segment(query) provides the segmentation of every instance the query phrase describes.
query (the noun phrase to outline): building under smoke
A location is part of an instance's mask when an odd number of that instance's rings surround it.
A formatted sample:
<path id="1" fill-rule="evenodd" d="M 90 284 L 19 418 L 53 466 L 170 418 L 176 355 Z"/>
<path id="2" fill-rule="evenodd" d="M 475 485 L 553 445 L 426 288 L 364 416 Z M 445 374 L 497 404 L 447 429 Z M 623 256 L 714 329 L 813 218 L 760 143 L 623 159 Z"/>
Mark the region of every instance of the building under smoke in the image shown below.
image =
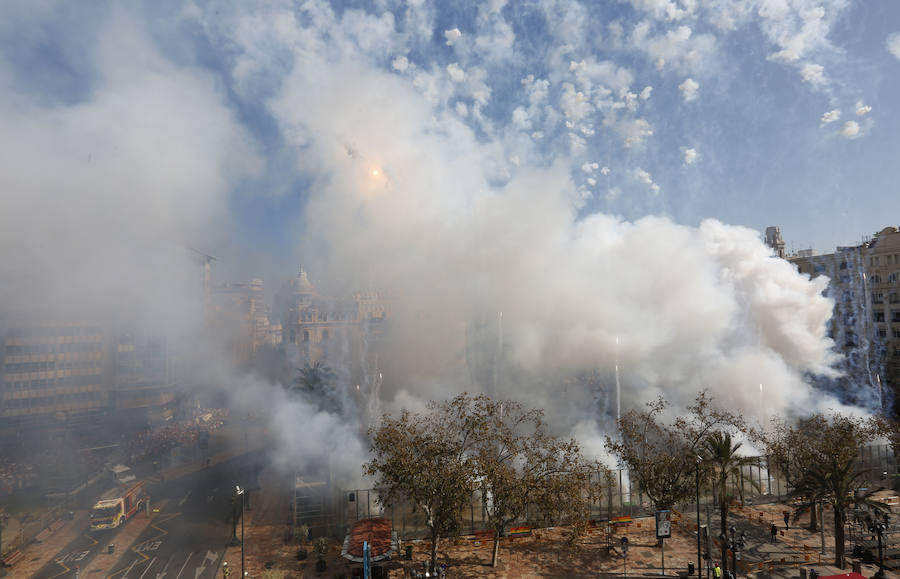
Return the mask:
<path id="1" fill-rule="evenodd" d="M 834 312 L 830 325 L 830 333 L 838 350 L 844 354 L 844 376 L 838 379 L 835 393 L 850 402 L 871 408 L 888 408 L 896 415 L 900 409 L 897 403 L 900 386 L 900 230 L 896 227 L 888 227 L 856 246 L 838 247 L 834 253 L 816 254 L 811 249 L 787 257 L 800 271 L 812 277 L 823 275 L 829 278 L 828 294 L 834 301 Z M 767 243 L 771 228 L 767 228 Z"/>

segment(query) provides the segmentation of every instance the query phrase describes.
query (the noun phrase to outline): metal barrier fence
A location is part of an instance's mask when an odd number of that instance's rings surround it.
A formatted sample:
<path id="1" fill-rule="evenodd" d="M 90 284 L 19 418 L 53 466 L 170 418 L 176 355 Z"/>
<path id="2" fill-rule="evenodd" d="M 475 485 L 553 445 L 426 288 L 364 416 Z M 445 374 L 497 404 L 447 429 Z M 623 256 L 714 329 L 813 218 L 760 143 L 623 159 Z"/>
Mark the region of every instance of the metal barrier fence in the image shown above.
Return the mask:
<path id="1" fill-rule="evenodd" d="M 389 517 L 395 530 L 405 539 L 426 538 L 428 534 L 424 513 L 401 501 L 387 508 L 380 505 L 375 489 L 343 489 L 323 501 L 305 499 L 304 504 L 315 504 L 315 520 L 312 526 L 321 526 L 324 532 L 337 535 L 343 532 L 357 520 L 377 516 Z M 653 515 L 654 507 L 646 496 L 632 482 L 626 469 L 612 470 L 611 485 L 602 471 L 592 475 L 589 488 L 585 488 L 585 496 L 592 497 L 589 507 L 589 519 L 604 521 L 623 515 L 635 517 Z M 744 467 L 741 476 L 733 476 L 730 481 L 730 493 L 736 501 L 745 504 L 760 504 L 787 501 L 790 490 L 784 477 L 769 465 L 768 457 L 758 456 L 756 461 Z M 859 461 L 869 486 L 892 486 L 897 473 L 897 462 L 889 445 L 872 445 L 861 449 Z M 487 519 L 480 493 L 475 492 L 469 504 L 460 511 L 460 534 L 472 534 L 486 529 Z M 707 513 L 718 509 L 717 499 L 710 489 L 701 487 L 699 498 L 700 510 Z M 697 504 L 696 500 L 678 506 L 685 514 L 696 513 Z M 535 523 L 536 509 L 531 509 L 517 524 Z M 301 522 L 303 509 L 295 507 L 295 525 Z"/>

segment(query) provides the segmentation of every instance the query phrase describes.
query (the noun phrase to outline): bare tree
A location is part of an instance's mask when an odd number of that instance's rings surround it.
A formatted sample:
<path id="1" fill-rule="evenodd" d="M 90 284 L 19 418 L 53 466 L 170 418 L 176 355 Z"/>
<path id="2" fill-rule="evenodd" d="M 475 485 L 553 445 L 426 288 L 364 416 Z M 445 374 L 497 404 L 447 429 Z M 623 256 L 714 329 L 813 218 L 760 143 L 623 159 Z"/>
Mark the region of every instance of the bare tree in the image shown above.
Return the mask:
<path id="1" fill-rule="evenodd" d="M 470 410 L 465 422 L 474 426 L 475 437 L 471 455 L 476 466 L 478 481 L 489 526 L 494 532 L 494 540 L 491 565 L 496 566 L 499 561 L 499 541 L 507 527 L 523 517 L 528 509 L 533 509 L 529 514 L 544 522 L 573 525 L 573 537 L 577 537 L 578 524 L 586 519 L 591 469 L 582 456 L 579 444 L 573 439 L 563 440 L 546 433 L 542 411 L 535 409 L 524 409 L 519 403 L 511 401 L 495 401 L 483 395 L 468 399 L 458 398 L 466 403 Z"/>
<path id="2" fill-rule="evenodd" d="M 657 510 L 667 510 L 686 500 L 690 500 L 695 494 L 695 470 L 704 442 L 712 432 L 747 428 L 741 417 L 713 405 L 711 398 L 704 391 L 699 393 L 686 414 L 676 417 L 669 425 L 661 421 L 668 404 L 661 396 L 648 404 L 644 411 L 631 410 L 618 421 L 619 439 L 606 438 L 606 448 L 622 461 L 639 487 L 650 499 Z"/>
<path id="3" fill-rule="evenodd" d="M 386 414 L 380 426 L 371 430 L 373 459 L 364 465 L 364 473 L 376 477 L 375 486 L 380 503 L 390 505 L 401 499 L 405 499 L 424 512 L 431 537 L 431 570 L 436 568 L 440 538 L 455 536 L 458 530 L 460 510 L 470 501 L 474 490 L 475 466 L 468 454 L 471 444 L 471 431 L 460 418 L 461 408 L 457 400 L 440 405 L 430 402 L 427 412 L 416 415 L 405 410 L 397 420 Z"/>

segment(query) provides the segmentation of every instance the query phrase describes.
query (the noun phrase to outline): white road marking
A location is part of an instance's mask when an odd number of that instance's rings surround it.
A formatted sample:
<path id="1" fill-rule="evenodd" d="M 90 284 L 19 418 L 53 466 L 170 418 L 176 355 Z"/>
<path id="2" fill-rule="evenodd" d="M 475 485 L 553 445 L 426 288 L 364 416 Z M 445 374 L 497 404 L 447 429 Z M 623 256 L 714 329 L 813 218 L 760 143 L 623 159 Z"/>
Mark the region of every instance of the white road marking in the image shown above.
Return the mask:
<path id="1" fill-rule="evenodd" d="M 135 559 L 123 575 L 121 579 L 125 579 L 128 575 L 128 574 L 136 563 L 138 561 L 136 560 Z"/>
<path id="2" fill-rule="evenodd" d="M 193 554 L 193 552 L 191 552 L 180 570 L 177 576 L 176 575 L 176 579 L 180 578 L 183 571 Z"/>
<path id="3" fill-rule="evenodd" d="M 145 570 L 138 579 L 143 579 L 144 576 L 149 570 L 152 566 L 156 559 L 155 557 L 154 557 L 147 566 Z"/>

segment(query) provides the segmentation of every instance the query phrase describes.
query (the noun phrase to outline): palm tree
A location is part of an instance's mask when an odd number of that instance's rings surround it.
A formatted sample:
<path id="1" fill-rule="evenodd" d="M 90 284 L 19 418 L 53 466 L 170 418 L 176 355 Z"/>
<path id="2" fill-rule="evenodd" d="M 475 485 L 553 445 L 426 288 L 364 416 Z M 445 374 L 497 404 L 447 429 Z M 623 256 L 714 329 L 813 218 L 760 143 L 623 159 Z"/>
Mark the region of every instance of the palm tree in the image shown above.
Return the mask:
<path id="1" fill-rule="evenodd" d="M 871 500 L 868 495 L 857 497 L 855 491 L 863 485 L 862 480 L 864 472 L 855 470 L 855 457 L 845 461 L 834 459 L 822 464 L 815 464 L 809 469 L 792 492 L 796 496 L 802 495 L 829 503 L 833 507 L 834 516 L 835 560 L 834 565 L 840 568 L 844 566 L 845 542 L 844 529 L 848 508 L 852 506 L 863 505 L 882 513 L 887 509 L 883 504 Z"/>
<path id="2" fill-rule="evenodd" d="M 710 434 L 703 442 L 701 459 L 704 466 L 714 472 L 714 489 L 720 505 L 720 537 L 726 536 L 728 525 L 727 521 L 731 496 L 728 493 L 727 483 L 729 476 L 743 476 L 741 467 L 753 463 L 754 458 L 736 455 L 743 443 L 733 441 L 731 433 L 718 431 Z M 727 542 L 723 540 L 721 544 L 722 561 L 727 561 Z M 757 485 L 751 479 L 751 485 Z"/>
<path id="3" fill-rule="evenodd" d="M 337 377 L 336 373 L 330 368 L 324 365 L 320 360 L 312 365 L 308 364 L 301 368 L 297 368 L 298 375 L 289 388 L 290 392 L 297 393 L 304 397 L 307 401 L 322 410 L 333 413 L 340 413 L 342 405 L 335 388 Z"/>

